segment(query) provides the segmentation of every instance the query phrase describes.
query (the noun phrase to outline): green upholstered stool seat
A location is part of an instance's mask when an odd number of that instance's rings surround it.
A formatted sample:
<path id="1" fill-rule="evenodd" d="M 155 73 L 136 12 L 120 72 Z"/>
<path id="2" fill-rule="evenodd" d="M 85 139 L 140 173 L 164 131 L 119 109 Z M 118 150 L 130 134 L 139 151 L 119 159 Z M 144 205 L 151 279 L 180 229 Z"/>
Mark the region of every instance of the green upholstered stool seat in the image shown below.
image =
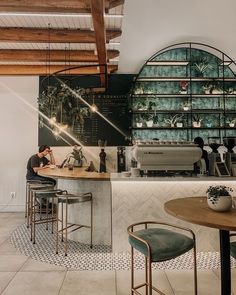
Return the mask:
<path id="1" fill-rule="evenodd" d="M 59 192 L 59 190 L 44 191 L 38 190 L 36 191 L 35 192 L 35 197 L 38 198 L 48 198 L 55 197 L 55 194 Z"/>
<path id="2" fill-rule="evenodd" d="M 76 195 L 72 194 L 67 194 L 63 195 L 63 194 L 59 197 L 58 198 L 58 202 L 61 203 L 67 203 L 68 205 L 73 204 L 80 203 L 84 202 L 91 201 L 92 198 L 92 194 L 90 193 L 85 193 L 83 194 Z"/>
<path id="3" fill-rule="evenodd" d="M 236 259 L 236 240 L 235 242 L 231 242 L 230 245 L 230 252 L 232 257 Z"/>
<path id="4" fill-rule="evenodd" d="M 182 234 L 168 230 L 160 228 L 148 228 L 150 229 L 145 229 L 133 232 L 133 234 L 138 237 L 146 241 L 150 245 L 151 249 L 151 261 L 155 262 L 169 260 L 179 256 L 192 249 L 194 245 L 193 239 L 186 236 Z M 148 248 L 146 244 L 132 236 L 129 236 L 129 242 L 131 246 L 146 256 L 148 256 Z"/>
<path id="5" fill-rule="evenodd" d="M 163 222 L 153 221 L 142 221 L 128 226 L 127 230 L 129 237 L 129 241 L 131 248 L 131 295 L 152 295 L 154 291 L 159 294 L 166 294 L 153 285 L 152 272 L 152 264 L 177 258 L 179 256 L 191 250 L 193 254 L 194 282 L 194 295 L 197 295 L 197 273 L 196 252 L 195 233 L 190 229 L 180 226 Z M 141 253 L 145 256 L 145 281 L 140 283 L 135 278 L 134 250 L 135 250 Z M 142 288 L 142 292 L 138 291 Z"/>

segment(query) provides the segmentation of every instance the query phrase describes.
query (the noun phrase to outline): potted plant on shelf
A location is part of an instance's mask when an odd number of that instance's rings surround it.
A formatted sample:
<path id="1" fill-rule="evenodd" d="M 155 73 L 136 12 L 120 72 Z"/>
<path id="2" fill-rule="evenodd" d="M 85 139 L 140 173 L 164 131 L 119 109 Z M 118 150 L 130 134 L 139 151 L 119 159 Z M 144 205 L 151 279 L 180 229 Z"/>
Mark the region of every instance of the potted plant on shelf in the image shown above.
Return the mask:
<path id="1" fill-rule="evenodd" d="M 186 111 L 190 110 L 191 109 L 191 105 L 188 101 L 184 103 L 183 106 L 183 110 Z"/>
<path id="2" fill-rule="evenodd" d="M 153 125 L 156 127 L 159 125 L 158 116 L 155 114 L 153 118 Z"/>
<path id="3" fill-rule="evenodd" d="M 207 189 L 206 194 L 207 192 L 207 200 L 208 206 L 212 209 L 216 211 L 227 211 L 231 209 L 232 207 L 232 197 L 230 193 L 233 192 L 233 189 L 229 187 L 222 185 L 219 185 L 215 186 L 211 186 Z"/>
<path id="4" fill-rule="evenodd" d="M 187 94 L 189 82 L 185 80 L 181 81 L 180 80 L 179 86 L 180 84 L 180 89 L 179 93 L 182 94 Z"/>
<path id="5" fill-rule="evenodd" d="M 147 105 L 145 100 L 141 99 L 140 99 L 136 101 L 135 101 L 134 105 L 134 109 L 137 110 L 147 110 Z"/>
<path id="6" fill-rule="evenodd" d="M 234 127 L 236 122 L 236 118 L 233 119 L 228 122 L 229 126 L 229 127 L 233 128 Z"/>
<path id="7" fill-rule="evenodd" d="M 147 113 L 143 114 L 143 119 L 145 122 L 147 127 L 153 127 L 153 122 L 154 114 L 153 114 L 148 111 Z"/>
<path id="8" fill-rule="evenodd" d="M 143 120 L 141 115 L 138 115 L 138 117 L 137 115 L 135 119 L 136 127 L 140 128 L 143 127 Z"/>
<path id="9" fill-rule="evenodd" d="M 134 89 L 134 94 L 143 94 L 144 92 L 144 88 L 141 86 L 139 86 Z"/>
<path id="10" fill-rule="evenodd" d="M 193 59 L 191 63 L 192 65 L 192 67 L 195 71 L 196 76 L 199 77 L 203 77 L 205 72 L 209 69 L 213 68 L 212 67 L 209 63 L 208 59 L 205 57 L 200 57 Z"/>
<path id="11" fill-rule="evenodd" d="M 181 118 L 182 120 L 183 114 L 177 114 L 173 116 L 168 119 L 165 119 L 165 123 L 171 124 L 170 125 L 170 127 L 175 127 L 177 122 L 180 122 Z"/>
<path id="12" fill-rule="evenodd" d="M 198 114 L 194 114 L 196 115 L 193 115 L 193 120 L 192 124 L 194 128 L 200 128 L 201 126 L 201 122 L 202 120 Z"/>

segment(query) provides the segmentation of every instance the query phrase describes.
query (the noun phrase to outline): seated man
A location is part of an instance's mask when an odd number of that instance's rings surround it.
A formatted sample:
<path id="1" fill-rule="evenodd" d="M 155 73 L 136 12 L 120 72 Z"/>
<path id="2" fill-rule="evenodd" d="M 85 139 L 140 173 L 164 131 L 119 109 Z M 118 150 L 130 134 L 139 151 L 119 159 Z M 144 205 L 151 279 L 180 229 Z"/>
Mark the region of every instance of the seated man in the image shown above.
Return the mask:
<path id="1" fill-rule="evenodd" d="M 38 153 L 31 156 L 28 161 L 27 166 L 27 172 L 26 179 L 28 180 L 32 180 L 47 181 L 52 183 L 56 186 L 56 182 L 55 179 L 38 175 L 38 171 L 39 171 L 48 167 L 52 164 L 55 165 L 55 161 L 52 150 L 51 150 L 49 146 L 45 145 L 43 145 L 39 147 L 39 151 Z M 49 154 L 50 160 L 45 156 Z"/>

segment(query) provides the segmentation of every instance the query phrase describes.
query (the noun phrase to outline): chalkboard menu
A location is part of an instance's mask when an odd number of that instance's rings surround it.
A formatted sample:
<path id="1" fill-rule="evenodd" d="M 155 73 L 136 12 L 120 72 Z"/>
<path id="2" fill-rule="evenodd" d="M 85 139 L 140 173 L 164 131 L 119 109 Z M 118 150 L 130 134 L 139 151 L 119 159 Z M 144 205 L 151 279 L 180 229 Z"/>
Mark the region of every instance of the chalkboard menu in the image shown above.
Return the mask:
<path id="1" fill-rule="evenodd" d="M 46 144 L 53 146 L 58 146 L 73 145 L 79 142 L 84 145 L 89 146 L 98 146 L 98 140 L 102 140 L 106 141 L 108 146 L 130 145 L 130 133 L 131 119 L 128 104 L 129 92 L 133 81 L 134 75 L 119 74 L 113 74 L 108 76 L 108 87 L 106 92 L 102 93 L 83 93 L 82 98 L 91 105 L 94 104 L 98 107 L 98 112 L 92 112 L 90 108 L 82 101 L 77 98 L 73 95 L 67 89 L 61 90 L 58 81 L 50 80 L 50 87 L 44 85 L 44 77 L 40 78 L 39 110 L 47 117 L 52 118 L 62 126 L 62 130 L 66 125 L 66 135 L 63 131 L 59 134 L 55 133 L 55 128 L 44 116 L 40 116 L 39 125 L 39 145 Z M 88 87 L 99 87 L 99 81 L 97 77 L 92 77 L 88 76 L 66 81 L 68 86 L 76 92 L 79 88 Z"/>

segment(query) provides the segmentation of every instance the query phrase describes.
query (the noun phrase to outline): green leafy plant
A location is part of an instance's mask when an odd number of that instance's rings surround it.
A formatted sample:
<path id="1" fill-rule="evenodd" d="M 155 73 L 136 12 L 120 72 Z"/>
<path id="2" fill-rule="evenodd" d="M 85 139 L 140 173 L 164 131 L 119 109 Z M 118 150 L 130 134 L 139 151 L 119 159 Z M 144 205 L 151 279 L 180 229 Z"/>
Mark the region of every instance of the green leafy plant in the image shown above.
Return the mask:
<path id="1" fill-rule="evenodd" d="M 145 100 L 140 99 L 134 102 L 134 109 L 141 110 L 146 110 L 147 109 L 147 105 Z"/>
<path id="2" fill-rule="evenodd" d="M 217 203 L 218 200 L 220 196 L 231 196 L 230 193 L 231 192 L 233 192 L 233 189 L 229 187 L 223 185 L 220 185 L 216 186 L 211 186 L 207 189 L 206 194 L 207 192 L 207 197 L 211 202 L 213 204 Z"/>
<path id="3" fill-rule="evenodd" d="M 227 122 L 230 124 L 235 124 L 236 122 L 236 118 L 234 118 L 230 120 Z"/>
<path id="4" fill-rule="evenodd" d="M 168 119 L 165 119 L 165 122 L 169 124 L 170 124 L 171 127 L 174 127 L 177 122 L 181 122 L 179 121 L 182 120 L 183 114 L 177 114 L 173 116 Z"/>
<path id="5" fill-rule="evenodd" d="M 194 114 L 192 120 L 193 118 L 193 122 L 198 122 L 199 124 L 202 120 L 198 114 Z"/>
<path id="6" fill-rule="evenodd" d="M 201 57 L 193 59 L 191 65 L 192 63 L 192 68 L 196 70 L 196 73 L 200 74 L 198 75 L 203 75 L 208 69 L 212 69 L 212 67 L 209 63 L 208 59 L 205 57 Z"/>

